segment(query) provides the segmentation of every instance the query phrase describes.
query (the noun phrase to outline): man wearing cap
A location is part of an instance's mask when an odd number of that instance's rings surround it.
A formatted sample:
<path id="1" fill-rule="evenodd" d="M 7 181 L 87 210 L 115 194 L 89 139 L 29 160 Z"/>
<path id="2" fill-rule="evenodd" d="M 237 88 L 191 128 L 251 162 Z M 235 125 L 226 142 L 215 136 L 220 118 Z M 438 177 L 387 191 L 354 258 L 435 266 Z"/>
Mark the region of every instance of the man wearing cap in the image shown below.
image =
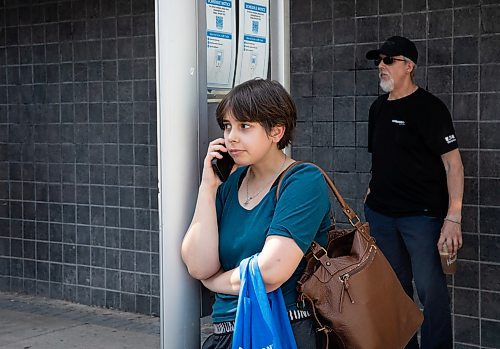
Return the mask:
<path id="1" fill-rule="evenodd" d="M 452 348 L 452 336 L 449 298 L 445 276 L 441 268 L 439 250 L 446 248 L 455 255 L 462 244 L 461 230 L 463 185 L 463 167 L 450 114 L 444 103 L 432 94 L 416 85 L 413 77 L 418 59 L 418 52 L 413 42 L 403 37 L 393 35 L 378 49 L 367 52 L 366 58 L 373 60 L 379 71 L 380 86 L 384 93 L 371 106 L 369 113 L 368 136 L 368 150 L 372 155 L 372 174 L 365 203 L 365 215 L 378 245 L 391 264 L 407 294 L 413 298 L 412 280 L 414 280 L 419 298 L 424 307 L 424 321 L 421 328 L 421 348 Z M 407 348 L 419 348 L 416 336 L 408 344 Z"/>

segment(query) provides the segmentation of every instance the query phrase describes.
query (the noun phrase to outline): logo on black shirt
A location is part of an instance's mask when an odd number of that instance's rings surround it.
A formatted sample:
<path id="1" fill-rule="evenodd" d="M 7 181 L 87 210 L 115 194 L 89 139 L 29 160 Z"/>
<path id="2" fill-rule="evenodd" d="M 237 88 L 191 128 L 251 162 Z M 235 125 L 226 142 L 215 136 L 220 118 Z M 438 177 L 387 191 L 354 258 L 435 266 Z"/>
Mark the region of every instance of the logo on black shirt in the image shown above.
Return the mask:
<path id="1" fill-rule="evenodd" d="M 455 135 L 452 134 L 452 135 L 447 136 L 444 138 L 448 145 L 449 144 L 455 142 L 456 142 L 456 139 Z"/>
<path id="2" fill-rule="evenodd" d="M 405 126 L 405 121 L 398 120 L 394 119 L 392 119 L 391 122 L 396 124 L 400 126 Z"/>

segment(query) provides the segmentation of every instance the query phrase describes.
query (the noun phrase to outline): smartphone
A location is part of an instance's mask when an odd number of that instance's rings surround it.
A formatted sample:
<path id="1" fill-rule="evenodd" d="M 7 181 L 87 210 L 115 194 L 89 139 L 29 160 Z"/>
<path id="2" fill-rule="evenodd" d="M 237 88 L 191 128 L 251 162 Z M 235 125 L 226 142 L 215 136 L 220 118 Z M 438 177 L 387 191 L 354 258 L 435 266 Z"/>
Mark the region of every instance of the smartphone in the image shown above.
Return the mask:
<path id="1" fill-rule="evenodd" d="M 215 173 L 220 179 L 223 183 L 228 178 L 230 174 L 234 164 L 234 160 L 233 159 L 227 152 L 223 152 L 219 151 L 219 153 L 224 156 L 223 157 L 222 159 L 217 158 L 213 158 L 211 162 L 213 168 Z"/>

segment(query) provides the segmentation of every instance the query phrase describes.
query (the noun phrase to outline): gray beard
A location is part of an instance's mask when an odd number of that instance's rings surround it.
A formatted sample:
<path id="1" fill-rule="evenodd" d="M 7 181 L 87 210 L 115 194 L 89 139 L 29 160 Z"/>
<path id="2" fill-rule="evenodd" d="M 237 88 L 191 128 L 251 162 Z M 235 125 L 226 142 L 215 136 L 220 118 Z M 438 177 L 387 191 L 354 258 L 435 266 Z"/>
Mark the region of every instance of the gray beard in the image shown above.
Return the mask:
<path id="1" fill-rule="evenodd" d="M 387 80 L 384 80 L 380 79 L 380 83 L 379 84 L 382 90 L 387 93 L 388 92 L 392 92 L 392 91 L 394 88 L 394 80 L 391 78 Z"/>

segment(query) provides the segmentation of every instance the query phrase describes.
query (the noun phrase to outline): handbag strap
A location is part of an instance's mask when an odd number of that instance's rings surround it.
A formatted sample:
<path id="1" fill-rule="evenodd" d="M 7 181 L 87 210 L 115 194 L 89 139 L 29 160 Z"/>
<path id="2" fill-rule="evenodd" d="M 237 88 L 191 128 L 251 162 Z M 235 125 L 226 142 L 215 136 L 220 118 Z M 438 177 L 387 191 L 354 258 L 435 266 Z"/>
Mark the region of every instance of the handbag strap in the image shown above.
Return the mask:
<path id="1" fill-rule="evenodd" d="M 327 326 L 324 325 L 319 318 L 315 308 L 314 306 L 314 302 L 308 297 L 304 294 L 302 294 L 304 304 L 307 300 L 307 303 L 309 303 L 309 307 L 311 310 L 311 312 L 315 321 L 318 326 L 318 327 L 315 332 L 321 332 L 325 335 L 325 339 L 324 346 L 325 344 L 325 349 L 329 349 L 329 333 L 333 332 L 332 329 Z"/>
<path id="2" fill-rule="evenodd" d="M 276 198 L 277 199 L 279 198 L 280 190 L 283 180 L 287 173 L 296 166 L 300 164 L 307 164 L 311 165 L 315 167 L 320 171 L 324 178 L 328 186 L 333 193 L 336 199 L 339 203 L 341 207 L 343 212 L 346 216 L 352 226 L 357 228 L 363 225 L 356 213 L 346 202 L 336 187 L 333 181 L 323 169 L 317 165 L 310 162 L 296 161 L 288 166 L 280 175 L 277 180 L 278 184 L 277 183 Z"/>

